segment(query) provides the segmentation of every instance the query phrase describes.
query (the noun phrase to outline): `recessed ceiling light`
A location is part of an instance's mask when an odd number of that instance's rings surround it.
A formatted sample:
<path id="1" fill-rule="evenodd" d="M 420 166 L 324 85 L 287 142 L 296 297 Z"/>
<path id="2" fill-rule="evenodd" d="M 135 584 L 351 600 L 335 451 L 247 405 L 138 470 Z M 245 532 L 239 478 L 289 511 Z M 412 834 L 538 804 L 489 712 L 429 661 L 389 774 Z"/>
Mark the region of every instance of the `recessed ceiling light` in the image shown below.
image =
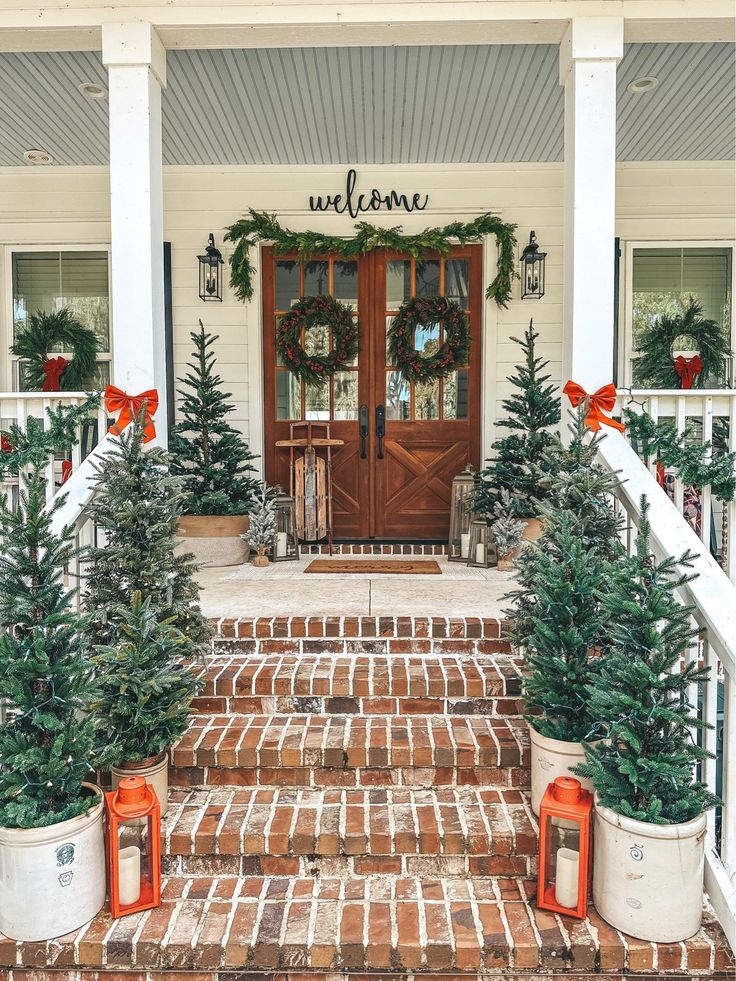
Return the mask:
<path id="1" fill-rule="evenodd" d="M 107 90 L 102 84 L 91 82 L 83 82 L 78 86 L 78 90 L 87 97 L 92 100 L 101 100 L 107 97 Z"/>
<path id="2" fill-rule="evenodd" d="M 24 152 L 23 157 L 28 163 L 36 165 L 49 165 L 53 163 L 53 158 L 51 154 L 46 151 L 38 149 L 30 149 Z"/>
<path id="3" fill-rule="evenodd" d="M 634 94 L 640 94 L 653 90 L 658 84 L 658 78 L 654 76 L 643 76 L 632 81 L 628 87 L 629 91 Z"/>

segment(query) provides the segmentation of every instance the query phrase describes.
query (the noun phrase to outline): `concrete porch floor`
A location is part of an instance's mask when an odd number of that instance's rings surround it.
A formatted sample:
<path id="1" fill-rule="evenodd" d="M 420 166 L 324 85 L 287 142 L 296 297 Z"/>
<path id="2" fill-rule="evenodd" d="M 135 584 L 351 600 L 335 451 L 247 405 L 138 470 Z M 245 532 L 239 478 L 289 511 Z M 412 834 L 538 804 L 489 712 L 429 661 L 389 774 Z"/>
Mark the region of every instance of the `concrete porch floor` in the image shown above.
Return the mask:
<path id="1" fill-rule="evenodd" d="M 508 603 L 502 597 L 513 585 L 513 574 L 490 569 L 469 568 L 459 563 L 450 562 L 443 556 L 410 556 L 413 561 L 438 561 L 442 575 L 342 574 L 321 574 L 305 573 L 305 567 L 318 556 L 310 555 L 294 561 L 271 564 L 263 570 L 250 565 L 206 568 L 199 573 L 202 609 L 209 618 L 275 616 L 429 616 L 501 618 Z M 373 556 L 350 556 L 357 561 L 370 560 Z M 385 556 L 396 560 L 407 557 Z"/>

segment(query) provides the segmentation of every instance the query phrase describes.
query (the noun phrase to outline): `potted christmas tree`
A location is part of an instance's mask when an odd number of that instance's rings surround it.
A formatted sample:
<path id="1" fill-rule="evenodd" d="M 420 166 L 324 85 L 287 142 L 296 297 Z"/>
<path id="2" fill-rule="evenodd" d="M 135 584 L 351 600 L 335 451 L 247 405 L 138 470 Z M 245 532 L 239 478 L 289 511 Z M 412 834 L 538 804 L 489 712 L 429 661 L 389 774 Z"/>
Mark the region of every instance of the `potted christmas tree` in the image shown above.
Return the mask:
<path id="1" fill-rule="evenodd" d="M 517 391 L 502 402 L 506 415 L 496 423 L 499 427 L 510 430 L 510 434 L 492 443 L 493 457 L 479 473 L 473 504 L 474 512 L 491 516 L 504 488 L 511 496 L 513 516 L 522 518 L 525 524 L 524 537 L 533 541 L 541 535 L 540 505 L 546 498 L 545 488 L 540 482 L 540 468 L 544 466 L 545 452 L 556 440 L 554 429 L 560 422 L 559 398 L 555 386 L 548 384 L 550 376 L 546 371 L 549 363 L 536 356 L 535 347 L 538 336 L 531 319 L 523 339 L 511 338 L 521 347 L 525 361 L 516 367 L 516 372 L 509 380 Z"/>
<path id="2" fill-rule="evenodd" d="M 576 771 L 592 781 L 596 794 L 593 894 L 597 912 L 615 928 L 643 940 L 666 943 L 680 942 L 696 933 L 701 923 L 706 810 L 719 802 L 694 775 L 696 766 L 708 755 L 694 739 L 699 723 L 689 694 L 707 679 L 708 671 L 691 660 L 680 667 L 697 632 L 691 625 L 691 610 L 680 603 L 676 591 L 695 576 L 678 571 L 689 566 L 691 555 L 657 561 L 650 549 L 647 500 L 643 497 L 635 554 L 619 564 L 604 602 L 611 647 L 589 687 L 589 713 L 599 721 L 598 733 L 604 740 L 586 747 L 587 760 Z"/>
<path id="3" fill-rule="evenodd" d="M 179 523 L 179 534 L 200 565 L 238 565 L 247 559 L 247 547 L 242 536 L 247 529 L 251 492 L 257 487 L 252 462 L 255 458 L 240 434 L 226 419 L 235 407 L 227 401 L 232 395 L 220 391 L 221 378 L 215 372 L 216 357 L 212 348 L 218 337 L 206 332 L 200 320 L 200 330 L 190 334 L 195 347 L 189 371 L 182 380 L 180 412 L 182 419 L 172 429 L 169 446 L 172 457 L 172 473 L 183 478 L 186 490 L 184 513 Z"/>
<path id="4" fill-rule="evenodd" d="M 274 497 L 279 488 L 269 488 L 264 481 L 257 491 L 253 491 L 251 495 L 251 504 L 250 525 L 245 534 L 246 541 L 257 552 L 251 563 L 256 567 L 263 567 L 268 566 L 269 562 L 268 552 L 273 548 L 276 536 L 275 502 Z"/>
<path id="5" fill-rule="evenodd" d="M 594 435 L 586 427 L 584 410 L 573 412 L 568 447 L 557 441 L 546 449 L 538 475 L 547 497 L 541 508 L 547 530 L 535 545 L 527 547 L 516 559 L 518 588 L 513 594 L 511 640 L 524 659 L 524 692 L 527 703 L 531 750 L 532 808 L 536 814 L 546 786 L 558 776 L 566 776 L 586 757 L 582 739 L 591 738 L 596 719 L 587 704 L 587 686 L 609 644 L 607 622 L 601 602 L 610 582 L 610 568 L 623 554 L 618 521 L 610 500 L 620 480 L 595 460 L 602 435 Z"/>
<path id="6" fill-rule="evenodd" d="M 136 593 L 147 599 L 158 623 L 169 623 L 180 635 L 173 644 L 174 633 L 166 634 L 176 653 L 160 649 L 162 673 L 167 674 L 172 656 L 187 661 L 203 659 L 212 634 L 199 606 L 199 588 L 194 576 L 196 566 L 191 555 L 182 555 L 175 552 L 177 525 L 186 495 L 181 480 L 167 472 L 171 457 L 159 447 L 144 448 L 140 419 L 123 431 L 116 446 L 101 463 L 96 478 L 96 493 L 86 510 L 104 536 L 105 546 L 90 549 L 91 561 L 84 600 L 91 617 L 91 636 L 96 646 L 110 647 L 118 641 L 118 624 L 126 622 L 126 608 L 131 606 Z M 148 740 L 132 743 L 127 741 L 101 747 L 107 762 L 112 764 L 113 784 L 130 774 L 144 776 L 155 786 L 163 815 L 166 809 L 168 781 L 166 753 L 159 745 L 157 732 Z M 129 697 L 122 688 L 118 697 L 123 701 Z"/>
<path id="7" fill-rule="evenodd" d="M 64 571 L 76 553 L 70 528 L 56 535 L 51 528 L 61 500 L 47 510 L 44 472 L 48 458 L 57 448 L 40 424 L 29 422 L 29 434 L 13 427 L 1 456 L 0 471 L 20 472 L 21 490 L 17 510 L 0 494 L 0 538 L 4 544 L 0 558 L 0 697 L 12 706 L 0 730 L 0 933 L 16 940 L 42 941 L 66 934 L 81 926 L 98 913 L 105 900 L 105 866 L 103 832 L 103 802 L 100 790 L 86 781 L 92 769 L 93 719 L 86 713 L 94 691 L 88 658 L 87 619 L 73 608 L 74 590 L 64 586 Z M 60 409 L 56 419 L 70 436 L 74 426 L 67 427 Z M 51 428 L 58 433 L 52 416 Z"/>

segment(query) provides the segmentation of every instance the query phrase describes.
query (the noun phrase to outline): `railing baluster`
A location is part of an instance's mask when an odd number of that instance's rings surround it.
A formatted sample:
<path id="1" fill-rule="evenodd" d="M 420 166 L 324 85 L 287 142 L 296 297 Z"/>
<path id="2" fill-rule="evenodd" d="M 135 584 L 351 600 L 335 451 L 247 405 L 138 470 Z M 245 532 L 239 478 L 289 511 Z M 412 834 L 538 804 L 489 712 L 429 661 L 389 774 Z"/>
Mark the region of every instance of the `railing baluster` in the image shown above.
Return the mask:
<path id="1" fill-rule="evenodd" d="M 710 484 L 700 490 L 701 512 L 701 539 L 708 550 L 710 550 L 710 538 L 712 507 L 712 498 Z M 713 397 L 706 397 L 703 404 L 702 427 L 702 435 L 703 443 L 711 443 L 713 430 Z M 707 460 L 710 461 L 713 452 L 708 451 Z"/>
<path id="2" fill-rule="evenodd" d="M 676 404 L 676 415 L 675 422 L 678 434 L 685 433 L 686 423 L 687 405 L 684 397 L 678 397 Z M 684 514 L 684 484 L 679 475 L 676 475 L 674 483 L 675 493 L 675 503 L 681 514 Z"/>
<path id="3" fill-rule="evenodd" d="M 722 771 L 723 775 L 722 796 L 723 802 L 721 826 L 721 857 L 725 865 L 730 868 L 736 868 L 736 678 L 728 672 L 724 672 L 723 691 L 723 731 L 722 740 L 723 750 Z"/>
<path id="4" fill-rule="evenodd" d="M 710 673 L 703 687 L 703 699 L 702 720 L 709 727 L 704 730 L 703 737 L 703 746 L 712 756 L 706 759 L 703 764 L 703 781 L 714 794 L 716 787 L 716 763 L 715 756 L 717 748 L 717 700 L 718 690 L 717 661 L 706 634 L 703 649 L 703 655 L 704 665 L 710 669 Z M 715 812 L 712 808 L 707 814 L 707 820 L 708 834 L 711 841 L 715 841 Z"/>
<path id="5" fill-rule="evenodd" d="M 726 542 L 726 561 L 725 568 L 730 579 L 736 583 L 736 500 L 731 500 L 724 508 L 724 517 L 726 524 L 724 531 L 724 538 Z M 730 402 L 728 444 L 730 452 L 736 452 L 736 397 L 732 397 Z"/>
<path id="6" fill-rule="evenodd" d="M 647 404 L 644 411 L 648 413 L 654 422 L 658 422 L 659 416 L 659 400 L 656 395 L 652 395 L 647 400 Z M 652 458 L 648 459 L 648 463 L 649 469 L 653 476 L 657 479 L 657 460 L 656 455 Z"/>

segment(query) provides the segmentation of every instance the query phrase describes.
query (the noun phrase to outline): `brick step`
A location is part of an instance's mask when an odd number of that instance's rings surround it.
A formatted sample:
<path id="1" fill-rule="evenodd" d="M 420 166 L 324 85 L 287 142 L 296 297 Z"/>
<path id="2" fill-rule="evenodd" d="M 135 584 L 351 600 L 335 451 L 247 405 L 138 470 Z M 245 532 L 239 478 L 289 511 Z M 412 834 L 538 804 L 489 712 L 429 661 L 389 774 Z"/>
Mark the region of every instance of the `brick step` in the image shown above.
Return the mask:
<path id="1" fill-rule="evenodd" d="M 172 874 L 200 874 L 205 871 L 239 875 L 328 875 L 346 877 L 375 874 L 466 876 L 497 874 L 526 876 L 536 873 L 536 823 L 520 791 L 468 788 L 388 788 L 362 790 L 266 788 L 224 791 L 172 791 L 164 839 L 165 867 Z"/>
<path id="2" fill-rule="evenodd" d="M 218 651 L 229 646 L 239 649 L 214 654 L 209 657 L 204 688 L 194 704 L 198 711 L 221 714 L 240 713 L 251 714 L 301 713 L 322 714 L 445 714 L 520 715 L 522 711 L 520 663 L 518 659 L 505 654 L 448 654 L 420 657 L 401 655 L 350 656 L 318 653 L 249 653 L 238 648 L 254 641 L 233 641 L 217 644 Z M 303 641 L 304 645 L 331 643 Z"/>
<path id="3" fill-rule="evenodd" d="M 593 974 L 645 973 L 652 977 L 727 977 L 733 962 L 722 931 L 708 910 L 700 933 L 684 943 L 659 945 L 624 937 L 604 923 L 593 910 L 585 922 L 537 911 L 529 901 L 534 885 L 522 879 L 402 879 L 384 876 L 344 881 L 334 878 L 172 877 L 164 882 L 162 907 L 113 921 L 105 911 L 79 931 L 51 942 L 17 943 L 0 937 L 0 967 L 13 968 L 16 981 L 52 977 L 50 969 L 116 971 L 116 981 L 127 976 L 125 971 L 204 971 L 227 979 L 227 970 L 243 981 L 243 972 L 310 971 L 380 971 L 395 977 L 407 973 L 434 974 L 451 971 L 474 977 L 480 972 L 528 971 Z"/>
<path id="4" fill-rule="evenodd" d="M 427 641 L 431 644 L 440 641 L 504 641 L 508 622 L 504 618 L 380 616 L 346 616 L 338 617 L 308 616 L 304 617 L 227 617 L 211 620 L 218 644 L 223 641 L 242 639 L 262 640 L 372 640 L 388 642 L 400 640 Z M 383 653 L 389 653 L 388 647 L 383 647 Z M 391 652 L 402 653 L 398 648 Z"/>
<path id="5" fill-rule="evenodd" d="M 188 731 L 171 752 L 170 783 L 174 786 L 253 786 L 259 784 L 297 787 L 394 785 L 409 786 L 465 785 L 524 788 L 529 784 L 527 726 L 521 719 L 474 716 L 387 716 L 315 715 L 200 715 L 193 716 Z"/>

